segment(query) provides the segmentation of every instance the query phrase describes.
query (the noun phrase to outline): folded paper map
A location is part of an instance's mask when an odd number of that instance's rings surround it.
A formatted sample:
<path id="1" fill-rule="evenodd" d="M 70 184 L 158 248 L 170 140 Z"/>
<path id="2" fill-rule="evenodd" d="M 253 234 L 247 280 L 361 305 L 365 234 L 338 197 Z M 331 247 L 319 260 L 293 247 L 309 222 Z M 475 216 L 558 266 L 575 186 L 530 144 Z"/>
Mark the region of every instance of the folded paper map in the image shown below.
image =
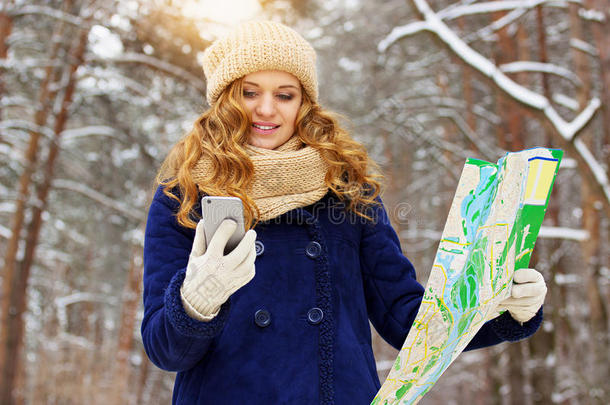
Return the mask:
<path id="1" fill-rule="evenodd" d="M 495 164 L 475 159 L 468 159 L 463 169 L 440 242 L 418 314 L 386 380 L 370 405 L 401 404 L 415 404 L 428 392 L 441 375 L 464 349 L 484 323 L 498 315 L 498 303 L 510 296 L 514 269 L 527 267 L 547 206 L 549 197 L 563 152 L 555 149 L 535 148 L 518 152 L 508 153 Z"/>

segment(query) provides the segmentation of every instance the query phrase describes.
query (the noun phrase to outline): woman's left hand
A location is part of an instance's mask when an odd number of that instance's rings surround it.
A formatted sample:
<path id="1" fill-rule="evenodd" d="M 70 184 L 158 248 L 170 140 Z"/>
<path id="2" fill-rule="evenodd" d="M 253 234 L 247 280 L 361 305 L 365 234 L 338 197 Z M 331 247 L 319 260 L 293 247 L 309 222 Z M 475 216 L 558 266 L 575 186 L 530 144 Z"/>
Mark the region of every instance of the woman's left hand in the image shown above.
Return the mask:
<path id="1" fill-rule="evenodd" d="M 511 291 L 511 296 L 498 304 L 500 309 L 508 310 L 513 318 L 522 323 L 526 322 L 533 318 L 543 304 L 547 290 L 547 287 L 542 274 L 534 269 L 525 268 L 515 270 L 513 280 Z"/>

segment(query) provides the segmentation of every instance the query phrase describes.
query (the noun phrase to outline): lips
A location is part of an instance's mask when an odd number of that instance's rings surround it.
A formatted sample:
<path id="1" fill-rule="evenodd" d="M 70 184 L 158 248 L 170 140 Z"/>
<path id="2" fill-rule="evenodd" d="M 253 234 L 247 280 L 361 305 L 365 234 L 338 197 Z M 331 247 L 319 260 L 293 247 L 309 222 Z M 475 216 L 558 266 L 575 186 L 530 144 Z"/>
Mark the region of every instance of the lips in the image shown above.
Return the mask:
<path id="1" fill-rule="evenodd" d="M 280 126 L 272 123 L 262 122 L 257 122 L 252 124 L 253 131 L 260 134 L 268 135 L 276 131 Z"/>
<path id="2" fill-rule="evenodd" d="M 253 123 L 252 125 L 256 128 L 262 130 L 272 130 L 279 127 L 279 125 L 263 123 Z"/>

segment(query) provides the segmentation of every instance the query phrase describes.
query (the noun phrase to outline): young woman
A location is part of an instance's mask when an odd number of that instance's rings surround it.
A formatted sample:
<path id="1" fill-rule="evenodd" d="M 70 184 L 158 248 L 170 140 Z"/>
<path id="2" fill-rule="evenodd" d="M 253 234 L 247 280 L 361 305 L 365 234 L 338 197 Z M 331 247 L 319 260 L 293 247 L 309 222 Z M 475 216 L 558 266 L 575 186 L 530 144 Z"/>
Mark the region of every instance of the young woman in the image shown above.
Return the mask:
<path id="1" fill-rule="evenodd" d="M 380 179 L 363 146 L 353 140 L 332 115 L 319 106 L 314 49 L 295 31 L 279 23 L 259 21 L 242 24 L 226 37 L 216 41 L 204 53 L 204 69 L 210 108 L 197 119 L 192 130 L 171 150 L 159 173 L 156 193 L 149 210 L 144 249 L 144 316 L 141 330 L 147 355 L 159 368 L 177 372 L 172 402 L 181 404 L 369 404 L 380 387 L 371 342 L 369 319 L 383 338 L 399 350 L 419 309 L 424 289 L 416 280 L 414 268 L 404 255 L 379 196 Z M 502 304 L 509 311 L 486 323 L 467 348 L 472 349 L 529 337 L 540 326 L 546 288 L 541 274 L 532 269 L 517 270 L 514 297 Z M 237 225 L 226 219 L 208 242 L 203 234 L 199 202 L 202 195 L 237 196 L 242 200 L 249 229 L 235 250 L 225 255 L 224 246 Z"/>

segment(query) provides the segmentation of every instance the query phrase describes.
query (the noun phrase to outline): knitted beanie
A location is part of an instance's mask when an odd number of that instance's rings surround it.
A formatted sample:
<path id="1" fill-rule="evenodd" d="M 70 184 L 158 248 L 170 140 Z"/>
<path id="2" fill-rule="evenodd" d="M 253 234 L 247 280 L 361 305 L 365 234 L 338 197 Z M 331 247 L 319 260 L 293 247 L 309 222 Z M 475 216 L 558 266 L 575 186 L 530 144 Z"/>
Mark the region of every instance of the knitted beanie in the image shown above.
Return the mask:
<path id="1" fill-rule="evenodd" d="M 290 73 L 297 77 L 312 101 L 317 102 L 318 94 L 318 85 L 316 73 L 316 54 L 311 45 L 300 35 L 292 29 L 280 23 L 269 21 L 250 21 L 240 25 L 226 36 L 218 39 L 205 50 L 203 57 L 203 67 L 205 76 L 207 80 L 207 100 L 210 105 L 215 103 L 222 91 L 233 81 L 250 73 L 265 70 L 278 70 Z"/>

